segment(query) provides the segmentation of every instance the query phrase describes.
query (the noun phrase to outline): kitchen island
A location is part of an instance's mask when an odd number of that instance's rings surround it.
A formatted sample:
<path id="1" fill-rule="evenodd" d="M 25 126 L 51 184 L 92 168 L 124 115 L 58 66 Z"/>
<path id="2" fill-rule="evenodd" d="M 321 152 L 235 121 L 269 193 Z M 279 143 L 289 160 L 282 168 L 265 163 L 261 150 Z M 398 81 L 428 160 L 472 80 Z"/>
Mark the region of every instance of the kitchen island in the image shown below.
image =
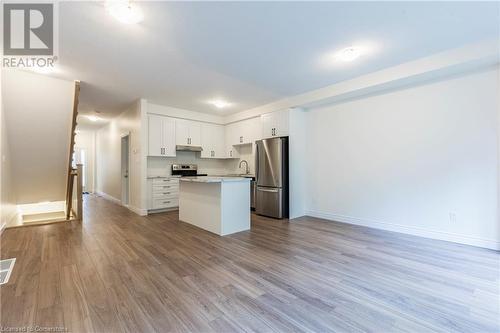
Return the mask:
<path id="1" fill-rule="evenodd" d="M 180 179 L 179 198 L 179 219 L 184 222 L 189 223 L 203 229 L 222 236 L 250 229 L 250 179 L 242 177 L 184 177 Z"/>

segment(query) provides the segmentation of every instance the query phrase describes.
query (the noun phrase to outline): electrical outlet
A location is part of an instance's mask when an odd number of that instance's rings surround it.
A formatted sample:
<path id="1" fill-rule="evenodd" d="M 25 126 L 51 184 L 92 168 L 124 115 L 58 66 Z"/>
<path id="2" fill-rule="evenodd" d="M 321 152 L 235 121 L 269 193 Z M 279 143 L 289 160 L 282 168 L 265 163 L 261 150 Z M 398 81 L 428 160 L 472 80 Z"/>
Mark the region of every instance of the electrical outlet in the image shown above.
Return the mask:
<path id="1" fill-rule="evenodd" d="M 455 212 L 451 212 L 450 211 L 449 216 L 450 223 L 455 224 L 457 220 L 457 216 Z"/>

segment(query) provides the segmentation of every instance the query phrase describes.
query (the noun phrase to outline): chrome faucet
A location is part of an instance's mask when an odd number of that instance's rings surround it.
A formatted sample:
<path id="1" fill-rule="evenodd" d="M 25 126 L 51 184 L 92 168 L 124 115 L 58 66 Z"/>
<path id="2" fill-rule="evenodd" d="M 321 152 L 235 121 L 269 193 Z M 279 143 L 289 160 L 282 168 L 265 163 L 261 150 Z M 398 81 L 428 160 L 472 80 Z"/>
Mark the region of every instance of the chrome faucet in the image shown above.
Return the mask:
<path id="1" fill-rule="evenodd" d="M 243 161 L 245 164 L 245 174 L 249 174 L 249 169 L 248 162 L 245 160 L 241 160 L 239 164 L 239 168 L 241 168 Z"/>

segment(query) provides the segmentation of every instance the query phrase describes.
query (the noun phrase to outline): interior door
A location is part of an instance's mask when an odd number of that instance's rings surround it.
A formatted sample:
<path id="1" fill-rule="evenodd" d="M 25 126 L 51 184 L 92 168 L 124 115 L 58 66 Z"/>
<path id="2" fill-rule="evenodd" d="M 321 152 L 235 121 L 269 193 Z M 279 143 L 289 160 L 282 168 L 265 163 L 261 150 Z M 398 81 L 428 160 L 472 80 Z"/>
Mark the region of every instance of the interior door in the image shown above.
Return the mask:
<path id="1" fill-rule="evenodd" d="M 282 140 L 279 138 L 275 138 L 271 139 L 268 139 L 257 141 L 257 176 L 257 186 L 276 187 L 282 187 L 283 183 L 282 166 Z"/>

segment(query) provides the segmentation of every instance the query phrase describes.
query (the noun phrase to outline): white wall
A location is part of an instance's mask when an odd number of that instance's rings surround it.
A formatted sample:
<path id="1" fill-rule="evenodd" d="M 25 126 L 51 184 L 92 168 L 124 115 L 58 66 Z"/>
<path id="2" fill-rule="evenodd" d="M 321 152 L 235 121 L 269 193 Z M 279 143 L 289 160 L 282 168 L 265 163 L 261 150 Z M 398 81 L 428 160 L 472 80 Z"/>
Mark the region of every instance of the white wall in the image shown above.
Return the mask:
<path id="1" fill-rule="evenodd" d="M 351 223 L 493 248 L 500 248 L 500 228 L 498 216 L 498 118 L 499 98 L 498 67 L 488 70 L 401 90 L 310 110 L 307 116 L 308 150 L 308 171 L 307 176 L 308 192 L 306 205 L 309 215 Z"/>
<path id="2" fill-rule="evenodd" d="M 42 201 L 58 201 L 65 200 L 69 148 L 73 106 L 74 82 L 62 80 L 38 74 L 17 70 L 2 70 L 2 77 L 3 81 L 2 90 L 5 116 L 5 120 L 9 125 L 6 129 L 10 150 L 12 175 L 17 204 L 35 203 Z"/>
<path id="3" fill-rule="evenodd" d="M 0 150 L 1 148 L 0 155 L 0 230 L 4 230 L 2 229 L 13 220 L 16 214 L 15 197 L 14 186 L 12 182 L 11 161 L 10 149 L 9 146 L 6 129 L 7 127 L 5 118 L 2 94 L 0 94 Z M 1 92 L 2 78 L 0 74 L 0 90 Z"/>
<path id="4" fill-rule="evenodd" d="M 75 149 L 85 149 L 86 153 L 86 159 L 84 168 L 85 178 L 85 186 L 84 190 L 88 192 L 94 192 L 95 184 L 95 176 L 94 178 L 95 170 L 95 131 L 87 130 L 79 130 L 75 138 Z"/>
<path id="5" fill-rule="evenodd" d="M 145 214 L 146 206 L 145 183 L 146 182 L 145 171 L 146 161 L 145 163 L 142 141 L 142 124 L 143 120 L 142 109 L 142 100 L 139 100 L 131 106 L 108 124 L 96 132 L 96 190 L 118 200 L 121 200 L 122 187 L 121 178 L 121 137 L 130 133 L 130 155 L 129 168 L 130 190 L 130 208 L 140 214 Z"/>

